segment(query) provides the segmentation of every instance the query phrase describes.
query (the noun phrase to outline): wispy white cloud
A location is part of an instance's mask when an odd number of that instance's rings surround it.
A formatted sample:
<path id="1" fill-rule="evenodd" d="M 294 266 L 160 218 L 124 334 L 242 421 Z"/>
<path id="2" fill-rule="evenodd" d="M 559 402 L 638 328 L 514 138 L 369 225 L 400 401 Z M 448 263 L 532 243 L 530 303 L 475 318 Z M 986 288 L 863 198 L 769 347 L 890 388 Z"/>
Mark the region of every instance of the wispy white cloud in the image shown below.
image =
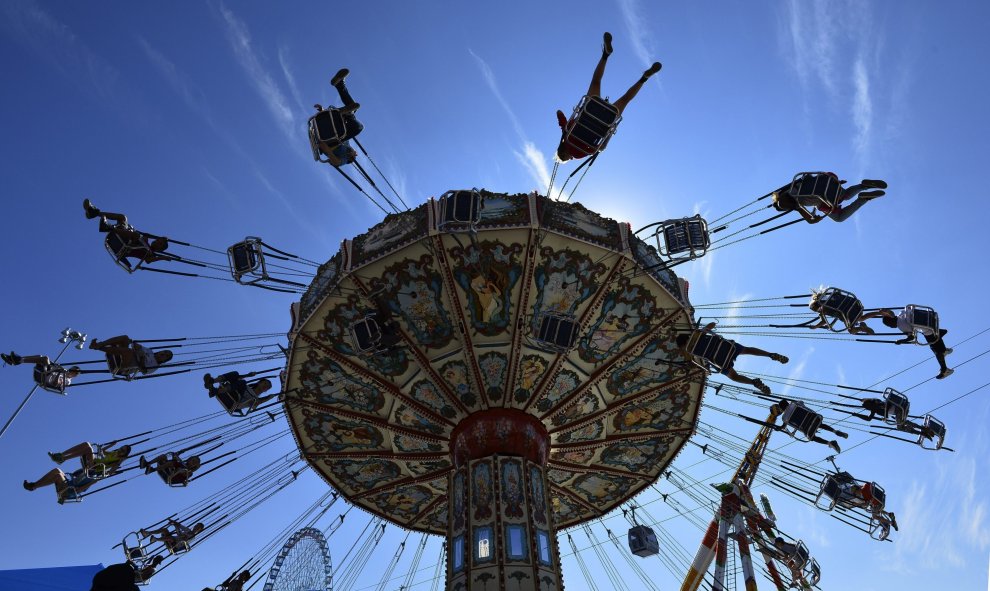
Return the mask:
<path id="1" fill-rule="evenodd" d="M 550 175 L 548 169 L 546 156 L 528 138 L 514 111 L 502 94 L 494 73 L 487 62 L 470 49 L 467 49 L 476 62 L 489 89 L 508 116 L 514 130 L 519 140 L 522 145 L 520 149 L 514 151 L 515 156 L 539 185 L 539 190 L 543 192 L 550 182 Z"/>
<path id="2" fill-rule="evenodd" d="M 838 66 L 842 35 L 851 26 L 848 11 L 844 9 L 845 4 L 837 0 L 789 0 L 786 5 L 786 31 L 785 54 L 789 56 L 803 86 L 808 90 L 816 83 L 821 85 L 829 94 L 834 96 L 840 84 L 837 72 L 842 69 Z"/>
<path id="3" fill-rule="evenodd" d="M 868 5 L 847 0 L 788 0 L 785 10 L 782 40 L 783 52 L 797 75 L 803 90 L 808 97 L 823 95 L 831 102 L 846 103 L 851 121 L 851 143 L 861 169 L 868 167 L 875 132 L 875 91 L 872 83 L 875 67 L 872 61 L 883 41 L 878 35 L 856 34 L 858 32 L 874 30 Z"/>
<path id="4" fill-rule="evenodd" d="M 643 66 L 647 67 L 656 61 L 656 44 L 653 36 L 647 25 L 648 21 L 643 14 L 643 7 L 638 0 L 617 0 L 623 20 L 636 56 Z M 654 78 L 659 81 L 659 77 Z"/>
<path id="5" fill-rule="evenodd" d="M 698 266 L 706 289 L 710 288 L 715 256 L 714 252 L 707 253 L 698 260 Z M 693 214 L 701 214 L 703 218 L 708 218 L 709 212 L 706 208 L 703 213 L 702 209 L 708 202 L 699 202 L 694 204 L 693 209 Z"/>
<path id="6" fill-rule="evenodd" d="M 793 381 L 799 380 L 803 377 L 809 360 L 814 352 L 814 347 L 809 347 L 802 353 L 800 361 L 795 362 L 792 358 L 789 363 L 790 369 L 787 378 L 787 384 L 780 388 L 779 394 L 786 397 L 793 387 Z"/>
<path id="7" fill-rule="evenodd" d="M 289 63 L 290 59 L 288 46 L 280 45 L 277 52 L 277 56 L 280 68 L 289 88 L 290 93 L 299 111 L 305 111 L 306 109 L 303 102 L 292 70 Z"/>
<path id="8" fill-rule="evenodd" d="M 726 311 L 723 323 L 729 325 L 738 320 L 742 309 L 741 306 L 744 304 L 738 303 L 731 305 Z M 738 296 L 730 296 L 729 301 L 739 302 L 751 299 L 754 295 L 750 293 L 746 293 Z"/>
<path id="9" fill-rule="evenodd" d="M 249 78 L 279 126 L 286 136 L 295 143 L 297 131 L 293 114 L 286 97 L 279 87 L 275 80 L 264 66 L 259 56 L 254 49 L 251 36 L 247 27 L 232 11 L 221 5 L 219 9 L 227 38 L 238 62 Z"/>
<path id="10" fill-rule="evenodd" d="M 524 165 L 531 175 L 539 184 L 539 189 L 542 190 L 550 185 L 550 174 L 547 165 L 546 159 L 542 152 L 531 141 L 524 141 L 522 152 L 518 151 L 514 152 L 518 160 Z"/>
<path id="11" fill-rule="evenodd" d="M 522 142 L 527 142 L 527 137 L 517 117 L 509 104 L 502 94 L 494 73 L 487 62 L 470 49 L 467 49 L 476 62 L 490 90 L 509 117 L 511 123 L 517 135 Z"/>
<path id="12" fill-rule="evenodd" d="M 853 69 L 854 96 L 852 104 L 852 115 L 855 132 L 853 141 L 854 147 L 861 161 L 867 156 L 872 135 L 873 119 L 873 101 L 870 90 L 870 78 L 862 56 L 856 59 Z"/>

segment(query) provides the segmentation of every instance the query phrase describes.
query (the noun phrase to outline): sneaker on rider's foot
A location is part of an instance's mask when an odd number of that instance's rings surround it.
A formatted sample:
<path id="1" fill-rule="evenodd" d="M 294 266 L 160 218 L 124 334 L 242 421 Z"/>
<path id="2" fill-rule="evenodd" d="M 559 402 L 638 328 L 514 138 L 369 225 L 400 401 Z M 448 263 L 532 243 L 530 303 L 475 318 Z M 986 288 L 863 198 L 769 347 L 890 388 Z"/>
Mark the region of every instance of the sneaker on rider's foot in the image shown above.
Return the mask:
<path id="1" fill-rule="evenodd" d="M 645 79 L 651 76 L 657 74 L 661 69 L 663 65 L 659 62 L 654 62 L 650 68 L 644 72 L 643 77 Z"/>
<path id="2" fill-rule="evenodd" d="M 605 32 L 603 36 L 603 55 L 607 57 L 611 55 L 613 51 L 612 44 L 612 36 L 610 32 Z"/>
<path id="3" fill-rule="evenodd" d="M 90 199 L 86 198 L 84 201 L 83 205 L 85 212 L 85 217 L 88 219 L 93 219 L 101 214 L 100 210 L 93 205 Z"/>
<path id="4" fill-rule="evenodd" d="M 828 447 L 832 448 L 837 453 L 841 453 L 841 448 L 840 450 L 839 443 L 835 440 L 833 440 L 828 443 Z"/>
<path id="5" fill-rule="evenodd" d="M 349 74 L 349 70 L 346 68 L 342 68 L 334 75 L 330 82 L 332 86 L 336 86 L 344 81 Z"/>
<path id="6" fill-rule="evenodd" d="M 782 364 L 785 364 L 789 362 L 789 358 L 781 354 L 774 353 L 769 357 L 774 361 L 776 361 Z"/>
<path id="7" fill-rule="evenodd" d="M 50 459 L 57 464 L 62 464 L 64 461 L 63 454 L 56 452 L 48 452 Z"/>
<path id="8" fill-rule="evenodd" d="M 861 184 L 865 185 L 869 187 L 880 189 L 887 189 L 887 184 L 885 181 L 881 180 L 867 179 L 863 179 Z"/>
<path id="9" fill-rule="evenodd" d="M 21 364 L 23 358 L 12 350 L 10 354 L 0 354 L 0 359 L 2 359 L 6 364 L 14 366 Z"/>
<path id="10" fill-rule="evenodd" d="M 870 191 L 866 191 L 859 193 L 859 196 L 867 199 L 871 199 L 881 197 L 885 195 L 885 191 L 881 190 L 874 190 Z"/>
<path id="11" fill-rule="evenodd" d="M 34 490 L 34 486 L 26 480 L 24 480 L 22 485 L 24 489 L 28 491 L 32 491 Z"/>
<path id="12" fill-rule="evenodd" d="M 947 356 L 953 353 L 954 349 L 952 348 L 946 348 L 945 353 L 944 351 L 944 356 Z"/>
<path id="13" fill-rule="evenodd" d="M 947 368 L 946 369 L 941 371 L 935 378 L 940 380 L 945 378 L 953 374 L 955 369 Z"/>

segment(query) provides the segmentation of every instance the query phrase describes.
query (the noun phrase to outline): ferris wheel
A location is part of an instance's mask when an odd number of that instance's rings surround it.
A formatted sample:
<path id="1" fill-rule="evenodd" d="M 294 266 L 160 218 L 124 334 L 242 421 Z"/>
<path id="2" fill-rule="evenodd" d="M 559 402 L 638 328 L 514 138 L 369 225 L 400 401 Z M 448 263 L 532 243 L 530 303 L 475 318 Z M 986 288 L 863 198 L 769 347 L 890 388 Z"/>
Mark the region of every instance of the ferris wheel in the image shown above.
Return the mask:
<path id="1" fill-rule="evenodd" d="M 331 561 L 326 539 L 320 530 L 308 526 L 295 532 L 284 545 L 275 560 L 262 591 L 330 591 L 332 579 Z"/>

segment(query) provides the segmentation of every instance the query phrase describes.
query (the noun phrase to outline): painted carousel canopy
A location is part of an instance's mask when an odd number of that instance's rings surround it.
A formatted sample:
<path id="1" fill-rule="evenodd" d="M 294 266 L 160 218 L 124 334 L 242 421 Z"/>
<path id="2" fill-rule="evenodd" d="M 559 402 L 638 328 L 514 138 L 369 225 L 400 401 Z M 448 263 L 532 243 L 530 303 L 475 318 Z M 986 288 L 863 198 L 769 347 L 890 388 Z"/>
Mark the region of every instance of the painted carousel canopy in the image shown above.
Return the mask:
<path id="1" fill-rule="evenodd" d="M 320 475 L 350 501 L 401 526 L 440 535 L 448 530 L 447 490 L 452 465 L 451 435 L 468 415 L 496 409 L 516 409 L 537 418 L 549 435 L 548 489 L 558 527 L 568 527 L 602 515 L 653 483 L 685 444 L 697 420 L 705 380 L 676 354 L 674 335 L 693 324 L 684 283 L 662 265 L 654 249 L 631 234 L 629 226 L 601 216 L 577 204 L 555 202 L 534 194 L 507 195 L 480 191 L 480 208 L 462 207 L 468 223 L 450 224 L 449 202 L 432 200 L 416 209 L 390 216 L 365 234 L 344 242 L 340 251 L 323 266 L 298 307 L 291 338 L 285 405 L 300 450 Z"/>

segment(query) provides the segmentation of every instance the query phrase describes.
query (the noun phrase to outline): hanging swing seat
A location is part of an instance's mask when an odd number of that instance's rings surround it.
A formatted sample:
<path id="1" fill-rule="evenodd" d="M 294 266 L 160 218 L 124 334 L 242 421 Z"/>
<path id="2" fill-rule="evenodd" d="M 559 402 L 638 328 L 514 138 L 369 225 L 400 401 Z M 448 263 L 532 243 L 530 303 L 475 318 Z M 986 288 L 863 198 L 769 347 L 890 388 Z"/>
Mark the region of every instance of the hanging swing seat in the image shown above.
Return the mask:
<path id="1" fill-rule="evenodd" d="M 794 546 L 794 550 L 791 554 L 787 556 L 786 561 L 795 571 L 802 571 L 808 563 L 811 558 L 810 553 L 805 543 L 801 540 L 797 540 Z"/>
<path id="2" fill-rule="evenodd" d="M 631 552 L 635 555 L 641 557 L 647 557 L 655 555 L 659 553 L 659 543 L 656 535 L 653 529 L 644 525 L 635 525 L 628 530 L 628 544 Z"/>
<path id="3" fill-rule="evenodd" d="M 329 108 L 313 115 L 308 121 L 309 138 L 314 159 L 319 162 L 330 162 L 325 157 L 321 148 L 321 144 L 331 148 L 336 147 L 361 130 L 355 129 L 356 120 L 352 117 L 345 117 L 339 109 Z"/>
<path id="4" fill-rule="evenodd" d="M 138 532 L 131 532 L 124 537 L 121 544 L 123 549 L 126 561 L 132 564 L 137 571 L 143 569 L 150 560 L 147 549 L 143 542 L 143 539 Z"/>
<path id="5" fill-rule="evenodd" d="M 356 353 L 360 355 L 368 355 L 378 353 L 381 349 L 383 336 L 381 328 L 377 321 L 373 312 L 369 312 L 365 316 L 354 321 L 349 328 L 352 346 L 354 347 Z"/>
<path id="6" fill-rule="evenodd" d="M 874 515 L 871 519 L 868 529 L 871 538 L 878 541 L 882 541 L 886 540 L 890 532 L 890 524 L 888 519 Z"/>
<path id="7" fill-rule="evenodd" d="M 942 448 L 946 432 L 946 427 L 944 423 L 931 415 L 925 415 L 923 426 L 919 436 L 918 443 L 922 448 L 936 451 Z"/>
<path id="8" fill-rule="evenodd" d="M 827 172 L 801 172 L 794 176 L 788 193 L 800 202 L 814 202 L 816 207 L 824 211 L 830 211 L 838 205 L 843 191 L 838 179 L 834 174 Z"/>
<path id="9" fill-rule="evenodd" d="M 896 390 L 888 386 L 883 393 L 884 405 L 884 423 L 892 425 L 902 425 L 908 418 L 910 407 L 910 402 L 907 396 Z"/>
<path id="10" fill-rule="evenodd" d="M 801 402 L 791 401 L 782 415 L 782 430 L 798 440 L 806 442 L 812 441 L 823 421 L 822 415 L 809 409 Z"/>
<path id="11" fill-rule="evenodd" d="M 234 417 L 244 417 L 256 409 L 259 398 L 252 386 L 243 379 L 230 380 L 221 379 L 215 396 L 228 414 Z"/>
<path id="12" fill-rule="evenodd" d="M 573 347 L 578 335 L 578 325 L 576 319 L 573 315 L 554 312 L 544 312 L 541 316 L 537 332 L 533 339 L 541 350 L 557 353 L 565 353 Z"/>
<path id="13" fill-rule="evenodd" d="M 180 458 L 175 452 L 169 452 L 166 456 L 165 460 L 156 467 L 156 472 L 163 481 L 170 487 L 184 487 L 188 485 L 193 473 L 187 466 L 185 461 Z"/>
<path id="14" fill-rule="evenodd" d="M 482 197 L 477 189 L 469 190 L 452 190 L 445 193 L 438 199 L 439 207 L 438 229 L 442 231 L 474 231 L 477 224 L 480 220 Z"/>
<path id="15" fill-rule="evenodd" d="M 61 395 L 67 395 L 66 390 L 71 380 L 67 376 L 68 370 L 62 366 L 54 363 L 51 363 L 42 367 L 36 365 L 33 370 L 33 378 L 38 387 L 49 392 Z"/>
<path id="16" fill-rule="evenodd" d="M 105 242 L 106 249 L 116 264 L 129 273 L 133 273 L 142 267 L 145 258 L 152 250 L 148 237 L 143 234 L 137 234 L 137 238 L 125 238 L 112 229 L 106 233 Z M 132 227 L 128 225 L 124 229 L 133 231 Z"/>
<path id="17" fill-rule="evenodd" d="M 817 586 L 821 579 L 821 569 L 819 563 L 814 558 L 810 558 L 805 566 L 803 570 L 804 580 L 808 587 L 817 587 Z"/>
<path id="18" fill-rule="evenodd" d="M 693 357 L 692 361 L 699 367 L 709 372 L 718 373 L 732 366 L 738 354 L 736 343 L 721 336 L 710 332 L 694 331 L 687 344 L 687 349 Z"/>
<path id="19" fill-rule="evenodd" d="M 688 218 L 668 220 L 660 223 L 656 233 L 657 243 L 657 249 L 660 255 L 670 260 L 693 260 L 704 255 L 711 244 L 707 222 L 699 214 Z"/>
<path id="20" fill-rule="evenodd" d="M 940 339 L 939 324 L 938 314 L 933 308 L 925 306 L 911 304 L 905 307 L 905 312 L 909 321 L 911 330 L 911 334 L 915 336 L 914 343 L 921 345 L 928 345 L 932 344 Z M 929 343 L 924 339 L 918 338 L 918 334 L 930 334 L 933 340 Z"/>
<path id="21" fill-rule="evenodd" d="M 244 285 L 252 285 L 269 279 L 264 256 L 263 245 L 261 238 L 249 236 L 243 241 L 230 246 L 227 251 L 228 258 L 231 275 L 237 283 Z"/>
<path id="22" fill-rule="evenodd" d="M 608 142 L 614 133 L 621 119 L 621 115 L 616 107 L 601 97 L 586 94 L 575 108 L 564 130 L 562 143 L 567 153 L 577 158 L 593 155 L 604 150 Z"/>
<path id="23" fill-rule="evenodd" d="M 109 372 L 112 377 L 128 381 L 132 380 L 139 374 L 146 374 L 157 369 L 158 363 L 155 358 L 153 350 L 133 341 L 129 346 L 132 352 L 127 360 L 123 354 L 107 353 L 106 355 Z"/>
<path id="24" fill-rule="evenodd" d="M 830 287 L 815 297 L 812 303 L 817 303 L 818 307 L 817 311 L 829 329 L 835 332 L 847 331 L 855 325 L 863 313 L 864 307 L 861 301 L 852 293 L 834 287 Z M 836 328 L 841 320 L 844 328 Z"/>

